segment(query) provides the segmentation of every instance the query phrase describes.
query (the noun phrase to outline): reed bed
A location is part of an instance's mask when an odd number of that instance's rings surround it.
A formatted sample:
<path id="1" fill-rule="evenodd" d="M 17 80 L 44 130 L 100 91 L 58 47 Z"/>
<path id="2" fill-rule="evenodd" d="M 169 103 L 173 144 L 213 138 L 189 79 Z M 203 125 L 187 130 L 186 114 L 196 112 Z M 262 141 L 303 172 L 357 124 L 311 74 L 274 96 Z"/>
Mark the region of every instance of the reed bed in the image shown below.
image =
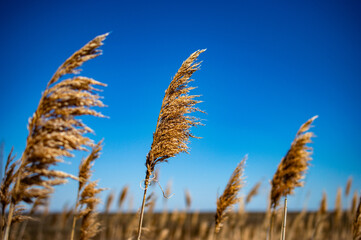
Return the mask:
<path id="1" fill-rule="evenodd" d="M 246 207 L 258 193 L 263 181 L 258 182 L 245 197 L 238 195 L 244 185 L 245 157 L 237 166 L 230 178 L 223 192 L 218 198 L 214 212 L 206 213 L 191 210 L 193 198 L 187 189 L 184 194 L 185 204 L 184 209 L 169 211 L 167 205 L 168 198 L 171 194 L 171 182 L 163 189 L 158 182 L 159 174 L 158 164 L 165 162 L 181 153 L 188 153 L 190 138 L 198 138 L 191 133 L 191 127 L 202 125 L 201 120 L 191 115 L 195 112 L 203 112 L 195 106 L 200 103 L 196 95 L 188 94 L 195 88 L 188 85 L 192 81 L 191 77 L 199 68 L 198 56 L 206 50 L 199 50 L 190 55 L 183 63 L 173 78 L 165 92 L 150 148 L 145 160 L 146 169 L 145 174 L 142 204 L 137 212 L 132 212 L 132 207 L 126 208 L 124 202 L 133 202 L 128 185 L 124 186 L 117 199 L 114 191 L 110 191 L 101 213 L 97 207 L 101 202 L 97 195 L 105 189 L 98 186 L 98 181 L 91 180 L 95 160 L 99 159 L 103 140 L 96 144 L 87 136 L 94 131 L 84 124 L 80 118 L 85 115 L 105 117 L 93 107 L 105 107 L 95 87 L 107 85 L 93 79 L 77 75 L 83 63 L 100 55 L 100 48 L 108 34 L 104 34 L 96 37 L 77 51 L 60 66 L 48 83 L 36 109 L 29 122 L 25 149 L 19 159 L 13 154 L 13 148 L 8 155 L 1 178 L 0 194 L 1 212 L 0 235 L 3 240 L 24 239 L 51 240 L 74 239 L 86 240 L 90 239 L 109 240 L 121 239 L 128 240 L 136 239 L 151 240 L 193 240 L 238 239 L 249 240 L 258 239 L 318 240 L 325 239 L 332 240 L 361 239 L 361 198 L 356 191 L 349 201 L 352 185 L 352 177 L 348 179 L 343 196 L 340 187 L 335 198 L 335 206 L 332 210 L 328 209 L 326 193 L 323 193 L 318 211 L 287 212 L 287 196 L 293 194 L 296 187 L 302 187 L 313 149 L 309 145 L 314 134 L 308 131 L 317 116 L 310 119 L 300 127 L 286 155 L 281 160 L 271 182 L 269 205 L 266 212 L 247 212 Z M 55 186 L 65 184 L 70 178 L 78 182 L 78 189 L 73 206 L 64 206 L 62 213 L 49 213 L 49 204 Z M 75 150 L 90 151 L 89 155 L 81 161 L 77 177 L 55 169 L 62 162 L 64 157 L 72 157 Z M 155 212 L 156 200 L 163 198 L 163 211 Z M 3 144 L 0 144 L 0 161 L 4 160 Z M 342 209 L 342 201 L 351 203 L 347 209 Z M 113 212 L 110 205 L 116 200 L 117 210 Z M 155 190 L 158 184 L 162 193 L 160 198 Z M 284 205 L 279 204 L 284 197 Z M 147 194 L 149 188 L 154 191 Z"/>
<path id="2" fill-rule="evenodd" d="M 162 212 L 147 213 L 147 217 L 144 222 L 144 230 L 141 239 L 150 240 L 162 239 L 177 240 L 185 240 L 189 239 L 200 240 L 214 239 L 214 229 L 215 223 L 214 216 L 215 212 L 190 212 L 186 213 L 186 205 L 183 210 Z M 287 220 L 288 223 L 286 239 L 294 240 L 309 239 L 315 239 L 319 240 L 324 239 L 337 240 L 360 239 L 358 238 L 353 238 L 353 234 L 359 234 L 360 223 L 354 221 L 345 210 L 341 217 L 342 221 L 338 228 L 335 228 L 334 215 L 334 211 L 331 210 L 326 212 L 322 213 L 322 218 L 318 218 L 319 211 L 313 211 L 289 212 Z M 266 239 L 268 232 L 264 225 L 264 221 L 267 217 L 265 212 L 243 212 L 247 215 L 239 215 L 237 209 L 232 209 L 228 214 L 228 218 L 223 224 L 222 230 L 216 239 L 243 239 L 247 240 Z M 70 213 L 66 208 L 63 213 L 49 213 L 44 218 L 41 211 L 39 211 L 31 217 L 41 219 L 41 221 L 30 221 L 25 231 L 23 239 L 35 240 L 42 236 L 42 239 L 70 239 L 66 237 L 60 238 L 59 232 L 61 232 L 61 236 L 69 236 L 72 228 L 72 215 L 66 216 Z M 120 212 L 112 212 L 108 213 L 102 212 L 98 215 L 99 222 L 113 222 L 109 225 L 102 225 L 101 232 L 108 232 L 108 236 L 107 240 L 114 239 L 135 239 L 139 215 L 136 213 L 129 213 L 127 208 Z M 278 239 L 280 235 L 281 225 L 281 214 L 276 218 L 275 225 L 275 230 L 273 234 L 274 239 Z M 75 236 L 79 236 L 80 232 L 80 222 L 76 228 L 76 232 Z M 102 233 L 98 233 L 93 239 L 102 239 Z M 12 232 L 12 239 L 18 239 L 16 232 Z M 113 219 L 118 219 L 118 221 L 110 221 Z M 355 227 L 355 233 L 352 232 Z"/>

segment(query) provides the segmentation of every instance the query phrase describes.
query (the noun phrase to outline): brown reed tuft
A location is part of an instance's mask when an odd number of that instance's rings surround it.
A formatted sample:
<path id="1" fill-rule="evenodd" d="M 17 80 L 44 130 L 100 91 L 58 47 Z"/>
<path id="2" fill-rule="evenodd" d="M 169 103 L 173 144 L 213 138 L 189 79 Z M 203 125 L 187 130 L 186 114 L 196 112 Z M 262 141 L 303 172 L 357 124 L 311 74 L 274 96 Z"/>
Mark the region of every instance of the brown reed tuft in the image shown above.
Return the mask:
<path id="1" fill-rule="evenodd" d="M 204 50 L 198 50 L 189 56 L 187 60 L 185 60 L 171 82 L 165 93 L 158 118 L 155 132 L 153 135 L 153 142 L 152 144 L 146 160 L 147 171 L 153 172 L 156 165 L 161 162 L 165 162 L 170 158 L 182 152 L 188 152 L 188 144 L 189 138 L 197 138 L 189 131 L 192 126 L 202 125 L 201 124 L 198 118 L 186 115 L 193 112 L 201 112 L 199 109 L 194 107 L 199 101 L 194 99 L 199 95 L 188 95 L 189 92 L 196 88 L 187 86 L 191 81 L 190 76 L 199 69 L 199 63 L 195 63 L 198 57 Z"/>
<path id="2" fill-rule="evenodd" d="M 109 213 L 110 209 L 114 199 L 114 192 L 110 192 L 107 197 L 106 200 L 105 209 L 105 213 Z"/>
<path id="3" fill-rule="evenodd" d="M 71 236 L 71 240 L 74 238 L 75 224 L 78 218 L 82 217 L 82 220 L 80 232 L 80 239 L 84 240 L 93 238 L 100 230 L 100 224 L 97 219 L 97 215 L 96 208 L 100 200 L 97 196 L 97 194 L 104 190 L 97 188 L 97 181 L 90 181 L 92 173 L 91 169 L 94 164 L 94 161 L 99 158 L 100 152 L 102 148 L 102 141 L 101 141 L 93 147 L 91 152 L 87 158 L 83 159 L 79 167 L 79 176 L 78 174 L 79 181 L 77 198 L 76 205 L 74 209 L 75 213 L 73 219 L 73 224 Z"/>
<path id="4" fill-rule="evenodd" d="M 146 174 L 144 184 L 145 185 L 138 229 L 138 235 L 137 239 L 139 240 L 141 235 L 143 216 L 147 189 L 150 183 L 150 177 L 153 173 L 156 165 L 162 162 L 167 162 L 169 158 L 173 157 L 180 153 L 184 152 L 188 153 L 188 146 L 189 138 L 197 138 L 190 131 L 190 127 L 201 125 L 200 119 L 187 115 L 194 112 L 203 112 L 194 106 L 201 101 L 195 100 L 198 95 L 189 95 L 189 92 L 195 88 L 187 85 L 192 81 L 190 78 L 199 68 L 200 63 L 195 62 L 200 54 L 206 50 L 198 50 L 192 54 L 184 61 L 165 92 L 157 122 L 155 131 L 153 135 L 153 141 L 149 152 L 146 158 Z"/>
<path id="5" fill-rule="evenodd" d="M 34 202 L 36 198 L 48 198 L 53 191 L 54 186 L 65 182 L 67 177 L 77 179 L 69 174 L 59 171 L 49 169 L 61 162 L 63 157 L 73 157 L 72 150 L 86 150 L 85 146 L 92 146 L 92 142 L 90 138 L 83 135 L 93 131 L 84 124 L 76 117 L 84 115 L 88 115 L 102 117 L 102 114 L 90 108 L 93 107 L 103 107 L 104 105 L 96 93 L 97 89 L 92 86 L 107 86 L 104 84 L 86 77 L 77 76 L 63 80 L 59 79 L 68 74 L 76 74 L 80 72 L 79 67 L 85 62 L 100 55 L 102 51 L 97 49 L 99 48 L 108 34 L 104 34 L 96 37 L 75 53 L 60 66 L 48 83 L 46 88 L 41 97 L 39 104 L 28 125 L 29 134 L 27 138 L 26 146 L 21 158 L 21 163 L 16 175 L 16 182 L 12 194 L 12 201 L 9 212 L 8 223 L 10 225 L 15 206 L 21 201 L 28 203 Z M 8 226 L 4 239 L 8 238 L 9 226 Z"/>
<path id="6" fill-rule="evenodd" d="M 19 161 L 14 161 L 15 156 L 11 153 L 13 153 L 13 148 L 12 148 L 8 156 L 5 167 L 5 174 L 2 180 L 0 188 L 0 201 L 2 209 L 1 213 L 2 215 L 1 229 L 3 230 L 3 228 L 5 225 L 5 211 L 11 200 L 10 188 L 14 181 L 16 169 L 19 163 Z"/>
<path id="7" fill-rule="evenodd" d="M 81 72 L 78 68 L 85 62 L 100 55 L 101 51 L 96 48 L 100 47 L 107 34 L 103 34 L 95 38 L 75 53 L 60 66 L 49 82 L 40 100 L 38 107 L 33 116 L 29 121 L 28 129 L 29 133 L 27 140 L 27 144 L 21 159 L 18 188 L 14 190 L 13 198 L 17 201 L 22 200 L 26 202 L 33 202 L 32 198 L 51 193 L 54 183 L 43 179 L 64 179 L 73 176 L 62 172 L 47 169 L 59 162 L 63 162 L 62 157 L 72 157 L 71 150 L 86 150 L 83 146 L 92 146 L 92 141 L 87 137 L 82 135 L 93 131 L 79 120 L 76 116 L 89 115 L 102 117 L 103 115 L 89 108 L 94 107 L 102 107 L 104 106 L 99 97 L 95 92 L 93 85 L 105 86 L 107 85 L 86 77 L 78 76 L 66 79 L 58 82 L 61 77 L 67 74 L 73 74 Z M 43 186 L 44 191 L 39 194 L 32 187 L 38 185 Z"/>
<path id="8" fill-rule="evenodd" d="M 118 201 L 118 209 L 120 210 L 125 200 L 129 190 L 129 186 L 127 185 L 123 187 L 120 194 Z"/>
<path id="9" fill-rule="evenodd" d="M 349 194 L 351 189 L 352 183 L 352 177 L 349 177 L 346 185 L 345 192 L 345 193 L 346 198 Z"/>
<path id="10" fill-rule="evenodd" d="M 326 192 L 323 192 L 322 199 L 320 205 L 319 211 L 317 212 L 321 215 L 325 215 L 323 214 L 327 213 L 327 196 Z"/>
<path id="11" fill-rule="evenodd" d="M 259 189 L 261 185 L 261 181 L 259 182 L 253 186 L 253 187 L 247 195 L 246 197 L 246 201 L 245 201 L 247 205 L 251 200 L 252 198 L 258 194 Z"/>
<path id="12" fill-rule="evenodd" d="M 335 222 L 337 225 L 340 221 L 342 216 L 342 190 L 340 186 L 337 191 L 337 193 L 336 197 L 334 214 Z"/>
<path id="13" fill-rule="evenodd" d="M 351 214 L 354 214 L 356 211 L 358 196 L 357 191 L 355 191 L 353 195 L 352 201 L 351 204 L 351 208 L 350 210 Z"/>
<path id="14" fill-rule="evenodd" d="M 353 235 L 353 240 L 361 240 L 361 195 L 359 201 L 358 205 L 354 218 L 352 231 Z"/>
<path id="15" fill-rule="evenodd" d="M 244 166 L 247 159 L 247 156 L 245 156 L 242 161 L 238 164 L 236 168 L 232 174 L 222 195 L 217 199 L 217 206 L 215 218 L 215 229 L 214 231 L 217 235 L 221 229 L 226 218 L 226 215 L 228 211 L 231 206 L 238 202 L 238 198 L 237 196 L 239 192 L 239 191 L 243 185 L 243 178 Z"/>
<path id="16" fill-rule="evenodd" d="M 271 183 L 272 187 L 271 194 L 271 205 L 274 209 L 278 206 L 280 198 L 283 196 L 286 196 L 293 193 L 295 187 L 299 187 L 303 185 L 302 179 L 304 179 L 304 175 L 309 165 L 309 161 L 311 160 L 312 148 L 305 145 L 312 142 L 311 139 L 315 135 L 311 132 L 306 132 L 310 129 L 312 122 L 319 116 L 314 116 L 301 126 L 297 133 L 295 138 L 291 145 L 291 147 L 284 158 L 281 161 L 273 178 Z"/>
<path id="17" fill-rule="evenodd" d="M 191 195 L 189 191 L 190 190 L 185 190 L 185 198 L 186 208 L 189 210 L 191 206 L 192 200 Z"/>

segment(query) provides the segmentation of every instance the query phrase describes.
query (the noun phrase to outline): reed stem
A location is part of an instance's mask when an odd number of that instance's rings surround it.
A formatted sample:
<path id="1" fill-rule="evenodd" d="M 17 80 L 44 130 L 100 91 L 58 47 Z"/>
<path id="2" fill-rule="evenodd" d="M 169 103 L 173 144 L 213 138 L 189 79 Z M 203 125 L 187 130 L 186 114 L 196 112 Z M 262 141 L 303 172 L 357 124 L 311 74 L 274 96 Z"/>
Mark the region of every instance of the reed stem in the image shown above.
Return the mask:
<path id="1" fill-rule="evenodd" d="M 6 227 L 4 237 L 3 239 L 6 240 L 8 240 L 10 231 L 10 227 L 12 220 L 13 215 L 15 206 L 13 203 L 14 202 L 11 202 L 9 210 L 9 214 L 8 215 Z"/>
<path id="2" fill-rule="evenodd" d="M 281 240 L 285 240 L 286 227 L 287 211 L 287 196 L 286 196 L 284 201 L 284 205 L 283 220 L 281 232 Z"/>
<path id="3" fill-rule="evenodd" d="M 272 240 L 273 228 L 274 224 L 275 212 L 275 208 L 272 208 L 271 212 L 272 211 L 270 220 L 270 224 L 268 234 L 267 240 Z"/>
<path id="4" fill-rule="evenodd" d="M 151 173 L 148 167 L 147 169 L 146 175 L 145 179 L 144 184 L 145 185 L 143 197 L 141 209 L 140 213 L 138 229 L 138 233 L 137 240 L 140 240 L 142 228 L 144 213 L 145 204 L 146 198 L 147 189 L 149 185 L 149 181 Z"/>

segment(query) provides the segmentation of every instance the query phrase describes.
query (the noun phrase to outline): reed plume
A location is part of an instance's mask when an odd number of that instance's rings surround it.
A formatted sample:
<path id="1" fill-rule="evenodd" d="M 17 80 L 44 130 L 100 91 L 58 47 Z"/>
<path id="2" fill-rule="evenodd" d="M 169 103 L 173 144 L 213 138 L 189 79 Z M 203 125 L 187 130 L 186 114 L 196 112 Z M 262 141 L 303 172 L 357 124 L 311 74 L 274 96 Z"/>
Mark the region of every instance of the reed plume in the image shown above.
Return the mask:
<path id="1" fill-rule="evenodd" d="M 305 145 L 312 142 L 311 139 L 315 135 L 311 132 L 306 132 L 310 129 L 312 122 L 319 116 L 314 116 L 301 126 L 297 133 L 295 138 L 291 145 L 291 147 L 284 158 L 281 161 L 273 178 L 271 183 L 272 187 L 271 194 L 271 205 L 274 209 L 278 206 L 280 198 L 283 196 L 286 196 L 293 193 L 295 187 L 302 187 L 303 183 L 304 175 L 309 165 L 309 161 L 311 160 L 312 148 Z"/>
<path id="2" fill-rule="evenodd" d="M 357 191 L 355 191 L 352 198 L 351 206 L 350 211 L 352 215 L 355 214 L 357 205 L 358 196 Z"/>
<path id="3" fill-rule="evenodd" d="M 2 140 L 0 143 L 0 178 L 2 181 L 3 177 L 3 168 L 4 152 L 4 148 L 5 144 Z"/>
<path id="4" fill-rule="evenodd" d="M 353 233 L 353 240 L 361 240 L 361 195 L 359 201 L 358 205 L 354 218 L 352 231 Z"/>
<path id="5" fill-rule="evenodd" d="M 107 197 L 106 200 L 105 209 L 105 213 L 108 214 L 109 212 L 114 199 L 114 192 L 110 192 Z"/>
<path id="6" fill-rule="evenodd" d="M 246 201 L 245 201 L 247 205 L 250 202 L 253 197 L 257 195 L 262 182 L 261 181 L 259 182 L 253 186 L 253 187 L 247 195 L 246 197 Z"/>
<path id="7" fill-rule="evenodd" d="M 336 199 L 335 203 L 334 218 L 335 223 L 337 226 L 340 222 L 342 217 L 342 190 L 340 186 L 337 191 Z"/>
<path id="8" fill-rule="evenodd" d="M 318 213 L 321 215 L 325 215 L 323 214 L 327 213 L 327 196 L 326 192 L 323 192 L 323 194 L 319 209 Z"/>
<path id="9" fill-rule="evenodd" d="M 76 204 L 74 210 L 73 222 L 71 236 L 71 240 L 73 240 L 74 236 L 76 221 L 77 219 L 82 217 L 82 220 L 80 232 L 80 239 L 84 240 L 93 238 L 100 230 L 100 224 L 97 220 L 97 216 L 96 207 L 100 201 L 100 200 L 97 196 L 97 194 L 104 190 L 97 188 L 97 181 L 90 182 L 90 180 L 92 173 L 91 169 L 94 165 L 94 161 L 99 158 L 102 147 L 102 141 L 101 141 L 93 147 L 91 152 L 87 158 L 83 159 L 79 166 L 79 172 L 78 176 L 79 180 L 77 197 Z"/>
<path id="10" fill-rule="evenodd" d="M 352 177 L 349 177 L 346 185 L 345 192 L 345 193 L 346 198 L 349 194 L 351 189 L 352 183 Z"/>
<path id="11" fill-rule="evenodd" d="M 144 182 L 144 192 L 139 221 L 138 231 L 138 235 L 137 239 L 139 240 L 141 235 L 142 225 L 147 188 L 150 183 L 150 176 L 152 175 L 156 165 L 162 162 L 167 162 L 169 158 L 173 157 L 180 153 L 184 152 L 188 153 L 188 146 L 189 138 L 197 138 L 190 132 L 190 128 L 193 126 L 201 125 L 200 119 L 187 115 L 194 112 L 203 112 L 194 106 L 201 101 L 195 100 L 198 95 L 189 95 L 189 92 L 195 87 L 189 87 L 188 85 L 191 81 L 190 76 L 199 69 L 199 63 L 195 62 L 200 54 L 206 50 L 198 50 L 189 56 L 187 60 L 185 60 L 180 68 L 173 78 L 169 86 L 165 92 L 160 112 L 158 118 L 155 131 L 153 135 L 153 141 L 149 152 L 146 158 L 146 174 Z"/>
<path id="12" fill-rule="evenodd" d="M 125 200 L 129 190 L 129 186 L 127 184 L 126 187 L 125 185 L 121 191 L 118 201 L 118 210 L 119 212 Z"/>
<path id="13" fill-rule="evenodd" d="M 223 223 L 226 219 L 226 215 L 228 211 L 231 206 L 238 202 L 238 198 L 237 196 L 239 192 L 239 191 L 243 185 L 243 178 L 244 166 L 247 159 L 247 156 L 245 156 L 242 161 L 238 164 L 236 168 L 233 172 L 229 180 L 223 193 L 217 200 L 217 206 L 215 218 L 215 227 L 214 231 L 217 235 L 221 229 L 223 225 Z"/>
<path id="14" fill-rule="evenodd" d="M 92 146 L 93 144 L 90 138 L 83 135 L 93 131 L 84 124 L 77 117 L 87 115 L 102 117 L 102 114 L 92 109 L 92 107 L 103 107 L 104 105 L 96 93 L 97 89 L 93 86 L 106 86 L 105 84 L 86 77 L 76 76 L 63 80 L 59 80 L 64 76 L 70 74 L 76 74 L 80 72 L 79 68 L 83 63 L 100 55 L 102 51 L 98 49 L 108 34 L 104 34 L 96 37 L 75 53 L 60 66 L 48 83 L 35 112 L 29 120 L 28 128 L 29 134 L 27 138 L 26 146 L 21 158 L 21 162 L 17 173 L 14 187 L 12 191 L 12 201 L 10 207 L 4 239 L 8 239 L 9 230 L 15 207 L 21 201 L 28 203 L 34 202 L 36 198 L 48 198 L 53 191 L 54 185 L 64 184 L 68 178 L 76 179 L 76 177 L 61 171 L 50 169 L 59 163 L 63 162 L 62 157 L 73 157 L 72 150 L 86 150 L 86 146 Z"/>
<path id="15" fill-rule="evenodd" d="M 12 148 L 8 156 L 5 167 L 5 173 L 1 183 L 0 190 L 1 215 L 1 227 L 0 229 L 1 237 L 5 227 L 6 215 L 6 210 L 11 201 L 11 192 L 10 194 L 12 184 L 13 184 L 15 177 L 15 173 L 17 168 L 19 164 L 19 161 L 14 161 L 15 157 L 16 156 L 12 154 L 13 152 L 13 148 Z"/>
<path id="16" fill-rule="evenodd" d="M 157 122 L 155 133 L 153 135 L 153 142 L 146 159 L 147 174 L 153 172 L 156 165 L 161 162 L 167 162 L 169 158 L 173 157 L 182 152 L 188 153 L 188 146 L 189 138 L 197 138 L 190 132 L 190 128 L 193 126 L 201 125 L 200 120 L 187 114 L 194 112 L 201 112 L 199 109 L 194 107 L 199 101 L 194 99 L 199 95 L 188 95 L 189 92 L 196 88 L 187 86 L 191 81 L 190 76 L 199 69 L 199 63 L 195 63 L 198 57 L 204 50 L 199 50 L 191 54 L 188 58 L 182 65 L 174 77 L 165 93 Z"/>
<path id="17" fill-rule="evenodd" d="M 272 236 L 273 227 L 274 219 L 274 213 L 276 208 L 279 204 L 279 202 L 282 196 L 285 196 L 284 217 L 283 223 L 282 240 L 285 236 L 285 225 L 287 213 L 287 195 L 292 194 L 295 187 L 302 187 L 303 183 L 304 175 L 309 165 L 309 161 L 311 161 L 312 148 L 307 146 L 307 144 L 312 142 L 311 139 L 315 135 L 311 132 L 306 132 L 310 129 L 312 122 L 319 116 L 314 116 L 301 126 L 297 133 L 295 138 L 291 145 L 291 146 L 284 158 L 283 157 L 271 182 L 271 192 L 270 197 L 271 201 L 272 215 L 270 221 L 271 221 L 269 231 L 269 240 L 271 240 Z"/>
<path id="18" fill-rule="evenodd" d="M 185 190 L 185 197 L 186 209 L 189 210 L 191 206 L 192 200 L 191 195 L 189 191 L 190 190 Z"/>

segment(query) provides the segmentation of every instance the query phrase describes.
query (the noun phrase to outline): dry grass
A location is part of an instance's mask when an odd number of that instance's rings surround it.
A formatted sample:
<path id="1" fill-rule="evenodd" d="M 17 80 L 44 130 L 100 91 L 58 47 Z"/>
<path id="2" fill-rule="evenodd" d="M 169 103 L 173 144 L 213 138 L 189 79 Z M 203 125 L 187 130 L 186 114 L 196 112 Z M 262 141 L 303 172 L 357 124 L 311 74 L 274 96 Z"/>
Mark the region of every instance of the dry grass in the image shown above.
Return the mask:
<path id="1" fill-rule="evenodd" d="M 355 191 L 353 195 L 353 196 L 352 200 L 351 205 L 350 211 L 353 215 L 356 211 L 358 196 L 357 191 Z"/>
<path id="2" fill-rule="evenodd" d="M 247 205 L 250 201 L 251 203 L 252 198 L 257 195 L 260 187 L 262 183 L 261 182 L 257 182 L 259 183 L 256 183 L 247 195 L 246 197 L 246 201 L 245 201 Z"/>
<path id="3" fill-rule="evenodd" d="M 21 208 L 17 205 L 22 201 L 28 203 L 34 203 L 38 199 L 47 199 L 53 191 L 55 185 L 63 184 L 67 182 L 67 178 L 78 179 L 73 176 L 64 172 L 51 169 L 62 161 L 62 157 L 73 157 L 71 151 L 76 150 L 86 150 L 85 146 L 93 146 L 91 139 L 83 135 L 93 131 L 84 124 L 77 117 L 87 115 L 102 117 L 103 115 L 91 108 L 94 107 L 103 107 L 104 105 L 96 93 L 97 89 L 93 86 L 105 86 L 105 84 L 86 77 L 77 76 L 63 80 L 59 79 L 66 75 L 80 73 L 79 67 L 85 62 L 100 55 L 102 51 L 98 50 L 107 35 L 106 33 L 95 38 L 75 53 L 60 66 L 48 83 L 46 88 L 42 95 L 36 111 L 29 120 L 28 128 L 29 134 L 27 138 L 26 146 L 20 160 L 20 164 L 15 174 L 14 182 L 14 186 L 11 193 L 11 201 L 4 239 L 8 239 L 11 222 L 16 218 L 20 219 Z"/>
<path id="4" fill-rule="evenodd" d="M 345 192 L 345 196 L 347 197 L 350 193 L 351 188 L 352 184 L 352 177 L 349 177 L 349 178 L 346 185 Z"/>
<path id="5" fill-rule="evenodd" d="M 272 215 L 270 219 L 269 234 L 269 240 L 272 239 L 274 223 L 275 213 L 277 207 L 282 196 L 285 196 L 284 209 L 284 216 L 282 229 L 285 229 L 286 218 L 287 216 L 287 195 L 293 194 L 294 188 L 303 186 L 304 175 L 311 160 L 312 148 L 306 145 L 311 142 L 311 138 L 315 135 L 311 132 L 306 132 L 310 129 L 312 122 L 319 116 L 314 116 L 301 126 L 297 133 L 295 138 L 291 145 L 291 146 L 286 155 L 280 162 L 271 182 L 271 187 L 270 202 L 272 210 Z M 285 230 L 282 233 L 282 240 L 285 238 Z"/>
<path id="6" fill-rule="evenodd" d="M 307 132 L 311 126 L 312 122 L 318 117 L 316 115 L 301 126 L 297 133 L 295 138 L 291 145 L 291 147 L 284 158 L 281 161 L 273 178 L 271 183 L 272 187 L 271 194 L 271 205 L 274 209 L 278 206 L 281 196 L 286 196 L 293 193 L 295 187 L 303 186 L 302 180 L 307 169 L 311 158 L 311 150 L 313 149 L 305 145 L 311 143 L 311 138 L 315 135 L 311 132 Z"/>
<path id="7" fill-rule="evenodd" d="M 322 198 L 319 210 L 319 214 L 323 215 L 326 214 L 327 210 L 327 195 L 324 191 L 322 197 Z"/>
<path id="8" fill-rule="evenodd" d="M 357 209 L 355 214 L 354 215 L 353 227 L 352 231 L 353 235 L 353 240 L 360 240 L 361 238 L 361 197 L 360 197 Z"/>
<path id="9" fill-rule="evenodd" d="M 8 156 L 0 188 L 1 217 L 0 234 L 3 239 L 50 239 L 54 240 L 67 239 L 125 239 L 129 240 L 142 237 L 146 240 L 188 240 L 241 239 L 250 240 L 267 239 L 281 235 L 281 239 L 285 239 L 287 205 L 277 210 L 281 198 L 294 193 L 294 188 L 303 186 L 303 180 L 311 160 L 312 148 L 308 146 L 314 136 L 309 130 L 317 116 L 310 119 L 300 127 L 289 150 L 278 166 L 271 183 L 272 187 L 269 200 L 269 210 L 265 213 L 248 213 L 245 207 L 259 191 L 261 182 L 257 183 L 244 199 L 237 196 L 244 183 L 243 178 L 246 156 L 237 166 L 231 176 L 223 193 L 217 200 L 216 214 L 212 213 L 207 214 L 191 211 L 192 198 L 188 190 L 185 191 L 185 209 L 167 213 L 167 198 L 163 199 L 164 210 L 159 214 L 154 211 L 157 196 L 154 191 L 147 196 L 147 190 L 151 183 L 157 183 L 159 177 L 157 165 L 181 153 L 188 153 L 190 138 L 198 138 L 190 132 L 192 127 L 202 125 L 200 120 L 191 114 L 195 112 L 203 112 L 195 106 L 200 102 L 197 95 L 189 95 L 194 88 L 187 85 L 192 81 L 191 77 L 199 68 L 198 56 L 205 50 L 197 50 L 184 61 L 165 92 L 150 149 L 146 157 L 146 171 L 143 200 L 141 208 L 136 214 L 123 210 L 125 201 L 129 197 L 130 209 L 133 201 L 127 185 L 121 190 L 117 204 L 119 210 L 114 214 L 110 212 L 114 197 L 114 192 L 109 193 L 102 215 L 95 210 L 100 202 L 98 195 L 103 189 L 98 187 L 98 181 L 91 181 L 92 168 L 102 149 L 102 141 L 95 145 L 87 134 L 94 132 L 78 118 L 85 115 L 104 117 L 93 107 L 105 107 L 95 86 L 107 86 L 93 79 L 77 75 L 65 78 L 69 75 L 78 74 L 83 63 L 100 55 L 102 46 L 107 34 L 103 34 L 93 39 L 64 62 L 57 70 L 48 83 L 35 112 L 29 120 L 28 135 L 24 152 L 16 162 L 11 150 Z M 353 239 L 361 240 L 361 201 L 356 191 L 346 212 L 342 208 L 342 189 L 338 188 L 334 210 L 327 211 L 327 195 L 323 193 L 319 210 L 315 212 L 307 212 L 305 208 L 301 213 L 290 213 L 287 240 L 309 239 L 316 240 L 322 239 L 335 240 Z M 79 183 L 77 196 L 74 208 L 66 206 L 61 214 L 48 214 L 49 199 L 54 190 L 54 186 L 66 183 L 69 178 L 76 179 Z M 73 150 L 86 150 L 92 148 L 91 154 L 80 162 L 78 177 L 56 170 L 57 163 L 63 162 L 63 157 L 73 157 Z M 349 178 L 344 193 L 346 201 L 351 191 L 353 178 Z M 163 196 L 169 196 L 171 192 L 171 184 L 168 184 Z M 24 214 L 25 208 L 20 203 L 30 204 L 28 214 Z M 240 206 L 238 212 L 230 210 L 237 202 Z M 21 222 L 35 216 L 39 222 L 28 221 Z M 0 145 L 0 162 L 3 157 L 3 145 Z M 284 217 L 281 223 L 280 210 L 284 211 Z M 143 226 L 143 219 L 145 206 L 147 210 Z M 266 229 L 270 218 L 272 220 L 269 229 Z M 76 224 L 79 218 L 82 223 Z M 42 214 L 37 213 L 42 209 Z"/>
<path id="10" fill-rule="evenodd" d="M 184 61 L 165 92 L 157 122 L 155 131 L 153 135 L 153 141 L 149 152 L 146 158 L 146 174 L 144 182 L 144 192 L 140 215 L 138 231 L 138 240 L 140 239 L 142 228 L 142 224 L 146 199 L 146 195 L 147 189 L 150 183 L 150 177 L 153 173 L 156 165 L 162 162 L 167 162 L 169 158 L 173 157 L 182 152 L 188 152 L 188 146 L 189 138 L 197 138 L 190 132 L 190 128 L 201 124 L 199 119 L 188 115 L 189 114 L 195 112 L 203 112 L 194 106 L 201 102 L 195 99 L 198 95 L 189 95 L 189 92 L 195 87 L 189 87 L 188 85 L 191 81 L 190 76 L 199 69 L 199 63 L 195 62 L 200 54 L 206 50 L 198 50 L 192 54 Z"/>
<path id="11" fill-rule="evenodd" d="M 79 167 L 79 172 L 78 176 L 79 180 L 78 190 L 76 204 L 74 209 L 73 224 L 71 236 L 71 240 L 75 239 L 74 238 L 75 226 L 77 218 L 83 218 L 80 231 L 80 239 L 84 240 L 93 238 L 100 230 L 100 224 L 96 217 L 97 216 L 96 207 L 100 202 L 100 199 L 96 196 L 104 189 L 97 188 L 97 182 L 95 181 L 91 182 L 90 180 L 92 173 L 91 168 L 93 167 L 95 159 L 99 158 L 100 152 L 102 148 L 102 141 L 101 141 L 93 147 L 91 152 L 87 158 L 83 159 Z"/>
<path id="12" fill-rule="evenodd" d="M 165 93 L 157 122 L 152 144 L 146 160 L 147 171 L 153 172 L 156 164 L 167 161 L 170 158 L 182 152 L 188 152 L 188 144 L 189 138 L 196 138 L 190 131 L 190 128 L 201 124 L 198 119 L 187 114 L 201 111 L 193 106 L 201 102 L 195 99 L 198 95 L 187 95 L 195 87 L 189 87 L 188 85 L 191 81 L 190 76 L 199 69 L 199 63 L 195 63 L 198 57 L 204 50 L 199 50 L 190 55 L 187 60 L 185 60 L 171 82 Z"/>
<path id="13" fill-rule="evenodd" d="M 215 230 L 214 230 L 216 234 L 220 231 L 226 218 L 227 211 L 229 211 L 229 209 L 232 205 L 236 204 L 239 200 L 237 196 L 239 192 L 239 191 L 243 185 L 243 175 L 245 162 L 247 158 L 248 157 L 244 157 L 244 159 L 238 164 L 236 168 L 233 172 L 223 193 L 217 200 L 217 206 L 215 218 Z"/>

